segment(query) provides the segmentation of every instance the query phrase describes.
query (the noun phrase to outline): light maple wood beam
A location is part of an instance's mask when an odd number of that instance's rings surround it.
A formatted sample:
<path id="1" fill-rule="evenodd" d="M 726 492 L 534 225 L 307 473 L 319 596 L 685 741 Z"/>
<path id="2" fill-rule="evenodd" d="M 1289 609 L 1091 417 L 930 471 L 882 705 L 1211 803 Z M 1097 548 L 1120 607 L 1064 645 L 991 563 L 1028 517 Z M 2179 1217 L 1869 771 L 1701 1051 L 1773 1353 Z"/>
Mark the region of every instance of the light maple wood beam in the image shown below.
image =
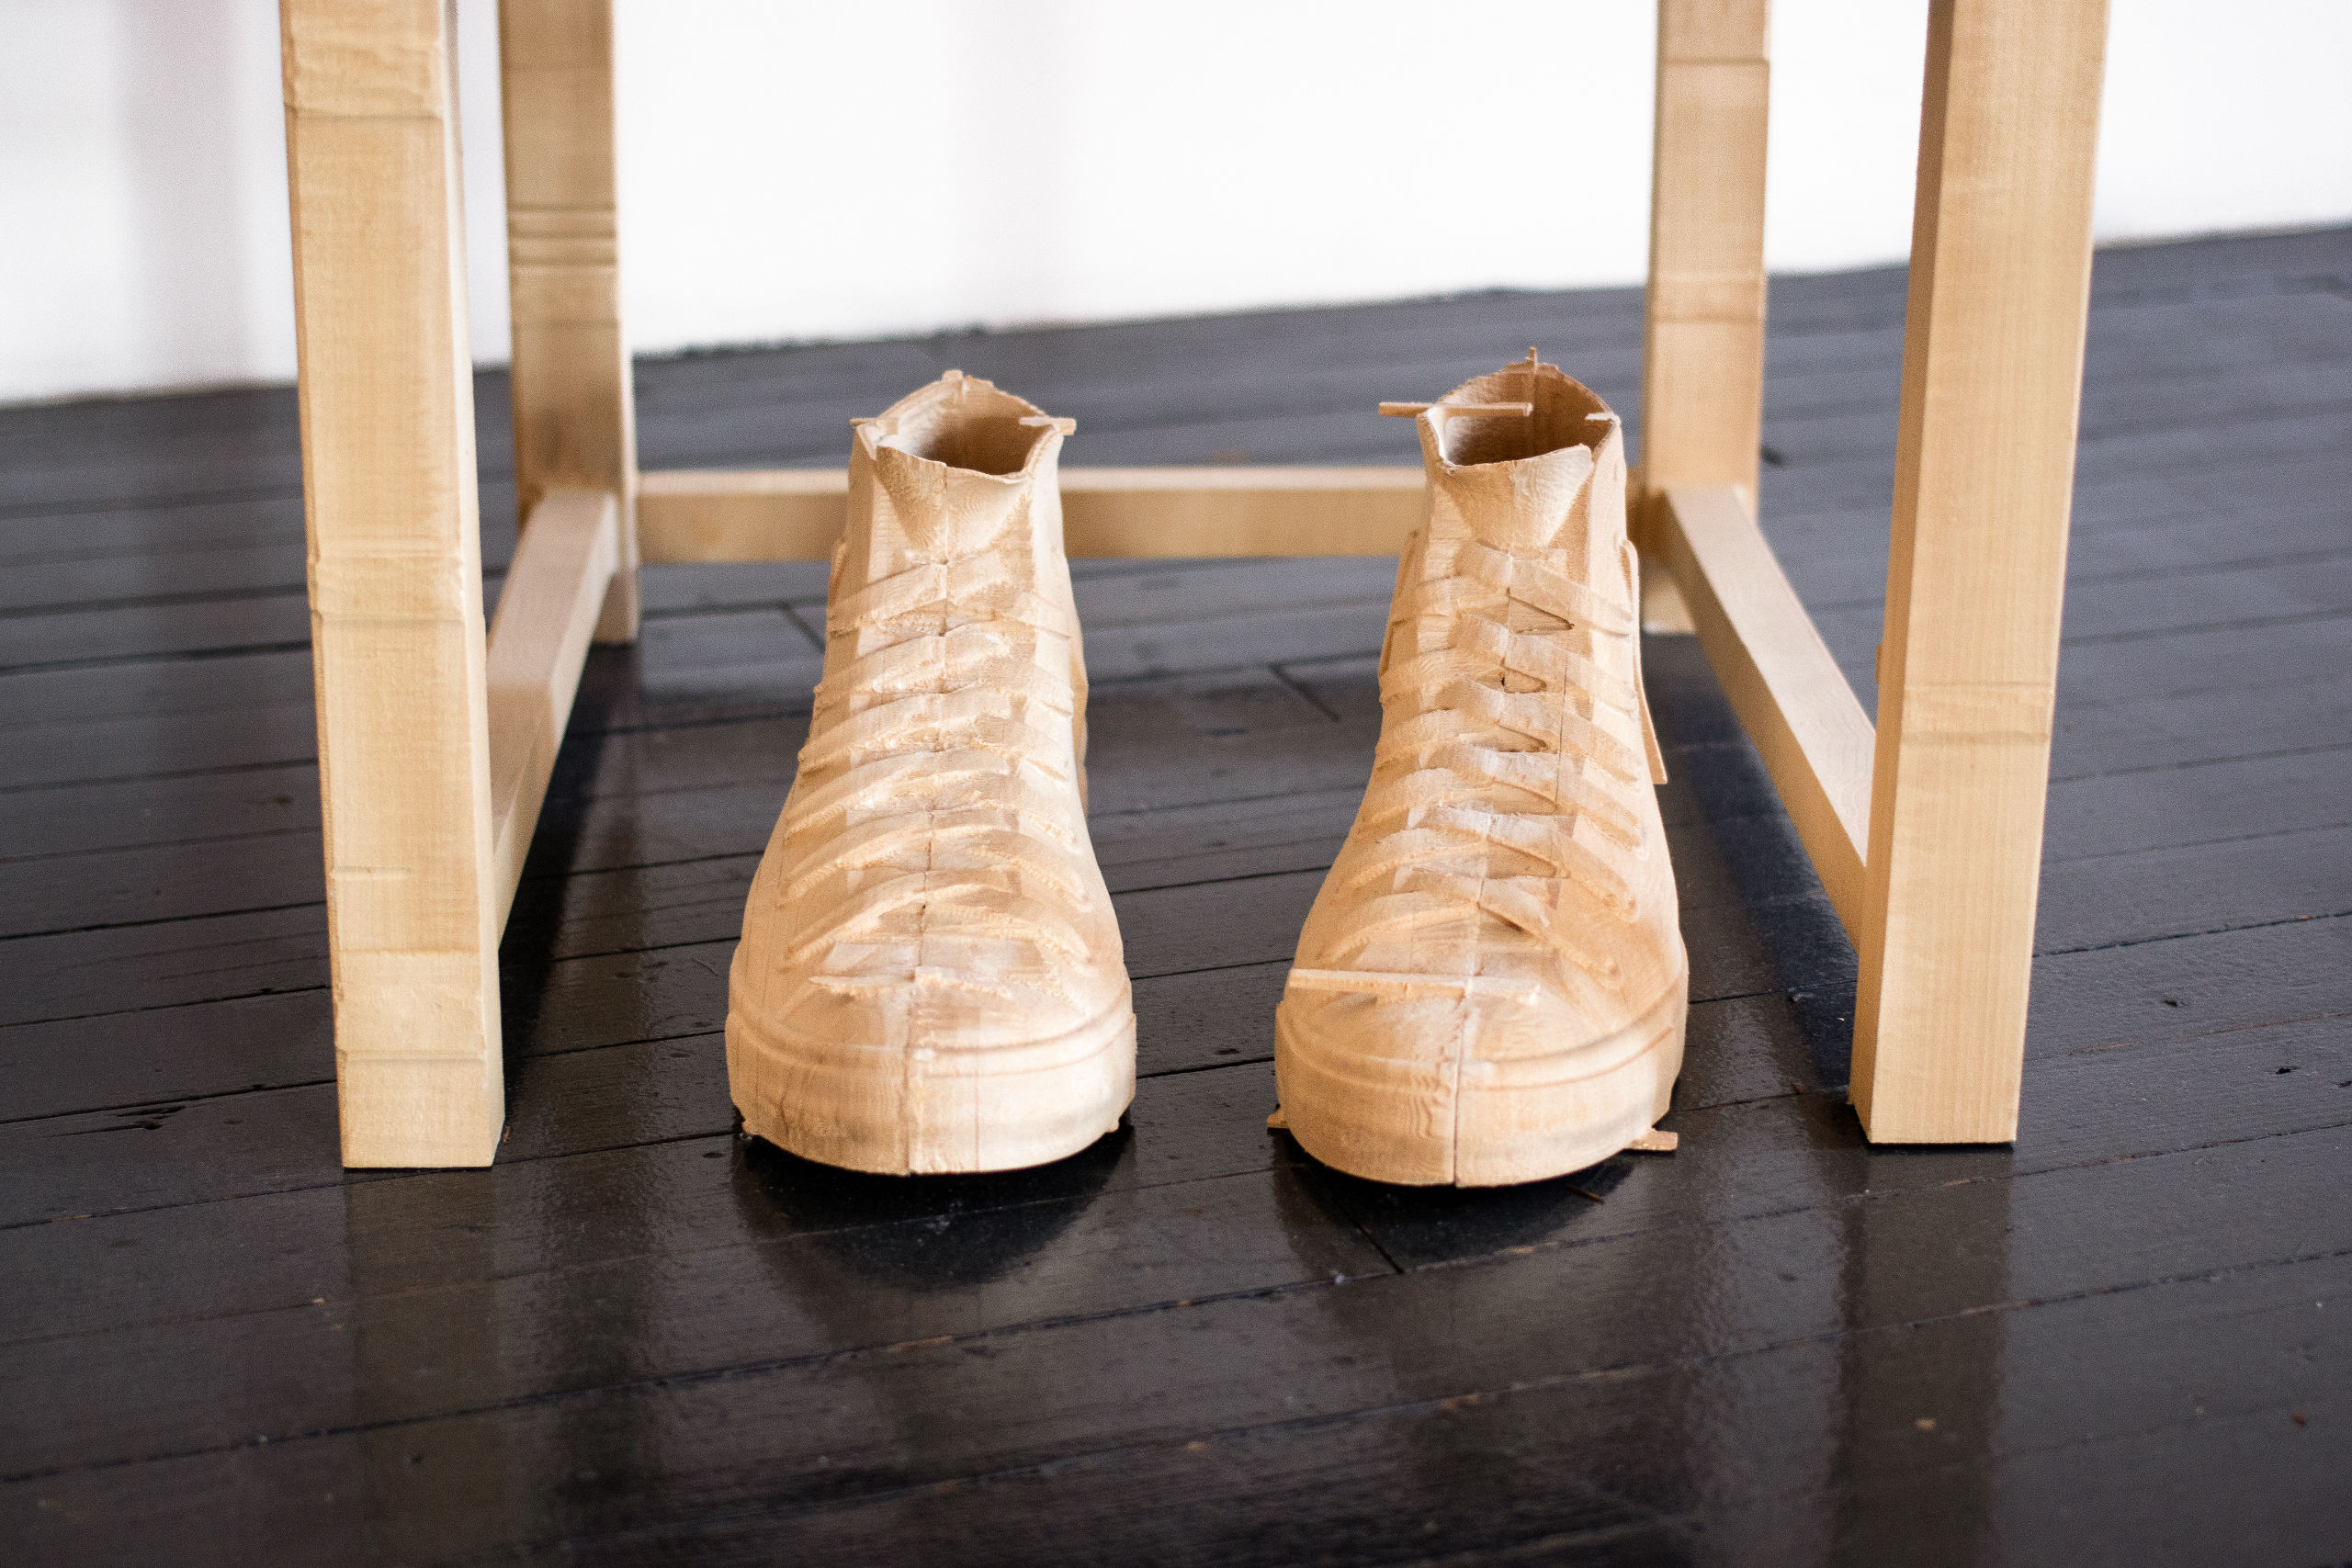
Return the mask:
<path id="1" fill-rule="evenodd" d="M 602 613 L 596 640 L 623 643 L 635 639 L 639 612 L 634 519 L 635 444 L 632 381 L 620 310 L 616 258 L 615 103 L 611 0 L 499 0 L 513 352 L 512 385 L 517 499 L 522 517 L 530 519 L 542 495 L 556 486 L 611 491 L 617 497 L 620 561 Z"/>
<path id="2" fill-rule="evenodd" d="M 1749 739 L 1763 759 L 1841 922 L 1859 944 L 1866 902 L 1864 859 L 1869 829 L 1874 737 L 1872 725 L 1803 606 L 1739 492 L 1721 485 L 1677 487 L 1657 498 L 1655 554 L 1679 586 L 1709 660 Z"/>
<path id="3" fill-rule="evenodd" d="M 492 1160 L 503 1119 L 484 640 L 461 207 L 448 17 L 440 0 L 283 0 L 281 15 L 309 567 L 337 1074 L 345 1164 L 356 1167 L 480 1166 Z"/>
<path id="4" fill-rule="evenodd" d="M 1143 558 L 1394 555 L 1421 521 L 1425 503 L 1420 468 L 1067 468 L 1060 473 L 1067 550 L 1072 558 Z M 846 506 L 846 476 L 840 470 L 650 470 L 639 477 L 639 536 L 647 562 L 828 558 L 842 530 Z"/>
<path id="5" fill-rule="evenodd" d="M 583 663 L 618 560 L 618 501 L 611 492 L 550 489 L 535 508 L 506 576 L 489 638 L 487 671 L 496 919 L 503 929 L 569 717 Z"/>
<path id="6" fill-rule="evenodd" d="M 1769 0 L 1659 0 L 1650 254 L 1645 306 L 1641 483 L 1648 502 L 1635 515 L 1635 543 L 1651 548 L 1655 497 L 1683 485 L 1733 485 L 1754 510 L 1759 461 L 1766 298 L 1763 246 L 1769 91 Z M 1688 613 L 1657 573 L 1645 580 L 1645 622 L 1654 630 L 1690 630 Z"/>
<path id="7" fill-rule="evenodd" d="M 2030 973 L 2090 266 L 2090 215 L 2107 12 L 2104 0 L 1935 0 L 1930 16 L 1883 645 L 1852 1098 L 1876 1142 L 2001 1142 L 2015 1137 Z"/>
<path id="8" fill-rule="evenodd" d="M 639 477 L 639 538 L 643 560 L 649 565 L 695 562 L 829 559 L 846 523 L 846 470 L 837 469 L 714 470 L 643 470 Z"/>
<path id="9" fill-rule="evenodd" d="M 1396 555 L 1425 517 L 1425 485 L 1419 466 L 1408 468 L 1079 468 L 1063 470 L 1061 488 L 1068 552 L 1074 557 L 1125 558 Z"/>

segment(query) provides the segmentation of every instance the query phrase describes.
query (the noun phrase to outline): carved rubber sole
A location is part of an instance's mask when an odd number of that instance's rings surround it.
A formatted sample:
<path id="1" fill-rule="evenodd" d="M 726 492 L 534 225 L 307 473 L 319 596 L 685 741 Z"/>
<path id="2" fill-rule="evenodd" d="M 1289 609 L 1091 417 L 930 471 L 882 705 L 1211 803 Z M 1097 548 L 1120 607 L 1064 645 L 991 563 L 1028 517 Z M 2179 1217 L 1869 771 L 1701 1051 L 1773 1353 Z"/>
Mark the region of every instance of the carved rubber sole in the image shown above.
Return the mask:
<path id="1" fill-rule="evenodd" d="M 885 1174 L 967 1173 L 1015 1169 L 1050 1162 L 1080 1151 L 1114 1128 L 1134 1093 L 1135 1022 L 1129 988 L 1123 986 L 1117 1004 L 1083 1027 L 1047 1040 L 963 1047 L 903 1044 L 851 1044 L 795 1039 L 729 1010 L 726 1036 L 730 1089 L 746 1130 L 802 1157 L 849 1169 Z"/>
<path id="2" fill-rule="evenodd" d="M 1367 1053 L 1360 1042 L 1377 1033 L 1357 1028 L 1309 1031 L 1300 1026 L 1301 1001 L 1287 992 L 1277 1012 L 1276 1066 L 1282 1116 L 1298 1143 L 1320 1162 L 1356 1176 L 1400 1185 L 1498 1186 L 1537 1180 L 1582 1169 L 1623 1149 L 1649 1130 L 1667 1110 L 1682 1058 L 1688 1009 L 1687 968 L 1649 1010 L 1615 1033 L 1568 1051 L 1497 1061 L 1412 1062 Z M 1410 1005 L 1364 997 L 1347 999 L 1361 1007 Z M 1307 1006 L 1333 1006 L 1330 992 L 1313 992 Z M 1335 1035 L 1357 1043 L 1329 1046 L 1314 1037 Z"/>

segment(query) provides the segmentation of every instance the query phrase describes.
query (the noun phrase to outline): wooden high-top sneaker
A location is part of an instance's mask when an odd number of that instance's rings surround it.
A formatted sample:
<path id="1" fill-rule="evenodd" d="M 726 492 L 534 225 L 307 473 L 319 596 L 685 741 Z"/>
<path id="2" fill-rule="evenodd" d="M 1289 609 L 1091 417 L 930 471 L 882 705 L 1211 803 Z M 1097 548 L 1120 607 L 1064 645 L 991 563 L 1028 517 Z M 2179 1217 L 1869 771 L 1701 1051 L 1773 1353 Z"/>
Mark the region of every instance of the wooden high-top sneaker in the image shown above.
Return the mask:
<path id="1" fill-rule="evenodd" d="M 956 370 L 854 430 L 846 525 L 828 588 L 826 659 L 798 773 L 750 893 L 731 976 L 727 1045 L 731 1092 L 748 1130 L 810 1159 L 876 1173 L 967 1172 L 1028 1167 L 1080 1151 L 1114 1127 L 1134 1092 L 1134 1021 L 1119 933 L 1084 821 L 1082 651 L 1062 542 L 1056 460 L 1069 423 Z"/>
<path id="2" fill-rule="evenodd" d="M 1430 502 L 1427 521 L 1405 548 L 1379 671 L 1385 715 L 1372 779 L 1353 827 L 1309 914 L 1276 1021 L 1280 1117 L 1308 1153 L 1342 1170 L 1387 1182 L 1474 1186 L 1521 1182 L 1582 1168 L 1639 1140 L 1666 1110 L 1682 1054 L 1689 976 L 1654 782 L 1664 775 L 1641 690 L 1636 560 L 1626 537 L 1623 444 L 1619 421 L 1595 394 L 1531 354 L 1525 362 L 1468 382 L 1434 405 L 1385 405 L 1383 412 L 1418 412 Z"/>

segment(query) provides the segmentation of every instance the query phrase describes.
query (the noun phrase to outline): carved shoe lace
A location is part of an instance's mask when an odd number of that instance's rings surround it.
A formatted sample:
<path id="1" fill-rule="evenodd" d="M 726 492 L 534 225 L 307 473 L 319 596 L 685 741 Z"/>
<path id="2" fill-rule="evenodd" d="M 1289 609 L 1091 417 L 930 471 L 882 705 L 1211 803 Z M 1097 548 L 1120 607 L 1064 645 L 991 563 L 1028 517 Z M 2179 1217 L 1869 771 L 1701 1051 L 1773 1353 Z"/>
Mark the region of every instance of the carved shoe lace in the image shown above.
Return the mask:
<path id="1" fill-rule="evenodd" d="M 1353 827 L 1309 914 L 1278 1013 L 1276 1060 L 1283 1121 L 1310 1154 L 1352 1174 L 1399 1183 L 1486 1185 L 1530 1180 L 1589 1166 L 1643 1135 L 1666 1109 L 1681 1055 L 1689 976 L 1653 780 L 1664 777 L 1639 682 L 1637 563 L 1625 534 L 1625 466 L 1619 422 L 1596 395 L 1531 355 L 1527 362 L 1468 382 L 1419 415 L 1430 512 L 1404 553 L 1379 671 L 1385 716 L 1372 778 Z"/>
<path id="2" fill-rule="evenodd" d="M 862 1170 L 899 1173 L 1008 1169 L 1079 1151 L 1113 1128 L 1133 1094 L 1135 1026 L 1118 931 L 1084 820 L 1083 655 L 1063 548 L 1056 461 L 1068 425 L 988 382 L 953 372 L 854 429 L 846 529 L 832 558 L 822 675 L 798 772 L 750 893 L 731 976 L 727 1045 L 732 1095 L 748 1130 L 803 1156 Z"/>

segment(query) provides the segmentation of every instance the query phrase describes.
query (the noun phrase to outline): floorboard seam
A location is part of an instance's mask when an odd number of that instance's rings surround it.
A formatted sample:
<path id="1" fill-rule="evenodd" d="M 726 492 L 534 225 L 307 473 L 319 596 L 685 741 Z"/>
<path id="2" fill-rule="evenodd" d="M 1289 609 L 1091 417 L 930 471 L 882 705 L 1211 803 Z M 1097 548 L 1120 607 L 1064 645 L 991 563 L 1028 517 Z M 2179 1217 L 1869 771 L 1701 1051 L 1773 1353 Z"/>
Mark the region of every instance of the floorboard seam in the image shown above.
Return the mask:
<path id="1" fill-rule="evenodd" d="M 1282 662 L 1270 662 L 1265 667 L 1274 679 L 1334 724 L 1342 724 L 1346 722 L 1340 714 L 1325 703 L 1303 683 L 1293 677 Z"/>
<path id="2" fill-rule="evenodd" d="M 20 855 L 0 856 L 0 867 L 40 865 L 110 856 L 157 854 L 172 851 L 221 845 L 244 844 L 290 838 L 319 838 L 321 827 L 314 825 L 269 829 L 258 828 L 237 833 L 107 845 Z M 181 918 L 204 918 L 200 915 L 193 917 L 167 917 L 164 921 Z"/>
<path id="3" fill-rule="evenodd" d="M 2340 818 L 2211 839 L 2188 839 L 2059 857 L 2045 856 L 2042 864 L 2045 870 L 2092 864 L 2143 856 L 2157 855 L 2184 850 L 2214 848 L 2236 844 L 2248 844 L 2300 836 L 2337 832 L 2351 823 Z"/>
<path id="4" fill-rule="evenodd" d="M 1269 1054 L 1245 1056 L 1238 1055 L 1230 1060 L 1204 1063 L 1184 1066 L 1157 1069 L 1150 1071 L 1138 1070 L 1136 1077 L 1138 1083 L 1194 1075 L 1244 1066 L 1261 1066 L 1272 1063 L 1276 1058 Z"/>
<path id="5" fill-rule="evenodd" d="M 2284 1018 L 2235 1023 L 2203 1031 L 2197 1031 L 2143 1040 L 2134 1039 L 2078 1047 L 2064 1051 L 2029 1056 L 2028 1065 L 2062 1062 L 2128 1049 L 2147 1050 L 2238 1034 L 2288 1028 L 2301 1024 L 2352 1018 L 2352 1010 L 2339 1010 Z"/>
<path id="6" fill-rule="evenodd" d="M 156 609 L 210 604 L 249 604 L 307 594 L 307 582 L 281 582 L 247 588 L 191 591 L 183 592 L 13 606 L 0 605 L 0 622 L 38 620 L 43 617 L 96 614 L 122 610 Z"/>
<path id="7" fill-rule="evenodd" d="M 0 1223 L 0 1234 L 52 1224 L 121 1218 L 288 1196 L 361 1184 L 447 1178 L 469 1179 L 483 1169 L 534 1165 L 548 1161 L 660 1146 L 734 1134 L 730 1127 L 572 1149 L 515 1155 L 499 1159 L 491 1168 L 341 1168 L 332 1180 L 312 1181 L 164 1203 L 143 1204 Z"/>
<path id="8" fill-rule="evenodd" d="M 2255 761 L 2263 761 L 2352 750 L 2352 742 L 2339 742 L 2237 753 L 2222 756 L 2179 759 L 2079 773 L 2053 774 L 2051 784 L 2074 783 Z"/>
<path id="9" fill-rule="evenodd" d="M 121 1115 L 142 1111 L 175 1110 L 190 1105 L 239 1098 L 258 1093 L 331 1087 L 337 1081 L 332 1077 L 289 1080 L 282 1083 L 254 1084 L 231 1089 L 161 1097 L 145 1100 L 0 1118 L 0 1127 L 21 1126 L 39 1122 L 99 1115 Z"/>
<path id="10" fill-rule="evenodd" d="M 65 792 L 87 788 L 115 788 L 131 784 L 233 776 L 283 770 L 316 770 L 315 756 L 225 764 L 204 768 L 0 785 L 0 797 L 34 795 L 48 792 Z M 311 705 L 306 698 L 302 705 Z"/>
<path id="11" fill-rule="evenodd" d="M 2130 568 L 2102 572 L 2068 573 L 2067 587 L 2176 580 L 2188 570 L 2206 572 L 2266 570 L 2273 567 L 2286 568 L 2341 560 L 2352 555 L 2352 547 L 2288 552 L 2257 557 L 2230 557 L 2197 561 L 2192 568 L 2177 564 Z M 2157 530 L 2118 530 L 2135 535 Z"/>
<path id="12" fill-rule="evenodd" d="M 2061 638 L 2061 648 L 2110 646 L 2168 637 L 2185 637 L 2224 631 L 2258 630 L 2352 618 L 2352 608 L 2332 608 L 2270 616 L 2257 616 L 2211 622 L 2191 623 L 2147 629 L 2088 634 Z"/>
<path id="13" fill-rule="evenodd" d="M 311 644 L 307 637 L 299 641 L 263 642 L 214 648 L 156 650 L 143 653 L 107 655 L 0 666 L 0 678 L 103 669 L 117 669 L 216 660 L 273 653 L 309 652 Z"/>
<path id="14" fill-rule="evenodd" d="M 299 484 L 178 492 L 158 497 L 80 498 L 0 506 L 0 523 L 32 522 L 119 513 L 135 513 L 152 510 L 179 510 L 197 506 L 277 502 L 300 502 L 304 496 Z"/>
<path id="15" fill-rule="evenodd" d="M 46 930 L 0 934 L 0 944 L 49 938 L 165 926 L 206 920 L 235 919 L 253 915 L 285 912 L 307 908 L 324 909 L 325 903 L 323 897 L 285 903 L 210 910 L 139 920 L 102 922 Z"/>
<path id="16" fill-rule="evenodd" d="M 2139 691 L 2104 700 L 2063 690 L 2058 697 L 2060 723 L 2075 716 L 2138 707 L 2160 707 L 2199 698 L 2230 696 L 2251 692 L 2263 694 L 2335 684 L 2340 678 L 2333 674 L 2270 679 L 2268 671 L 2248 671 L 2245 683 L 2179 687 L 2158 692 Z"/>
<path id="17" fill-rule="evenodd" d="M 117 1018 L 189 1008 L 218 1006 L 268 997 L 314 994 L 331 989 L 327 983 L 305 986 L 275 987 L 213 997 L 162 1002 L 96 1012 L 17 1020 L 0 1024 L 0 1029 L 17 1029 Z"/>

